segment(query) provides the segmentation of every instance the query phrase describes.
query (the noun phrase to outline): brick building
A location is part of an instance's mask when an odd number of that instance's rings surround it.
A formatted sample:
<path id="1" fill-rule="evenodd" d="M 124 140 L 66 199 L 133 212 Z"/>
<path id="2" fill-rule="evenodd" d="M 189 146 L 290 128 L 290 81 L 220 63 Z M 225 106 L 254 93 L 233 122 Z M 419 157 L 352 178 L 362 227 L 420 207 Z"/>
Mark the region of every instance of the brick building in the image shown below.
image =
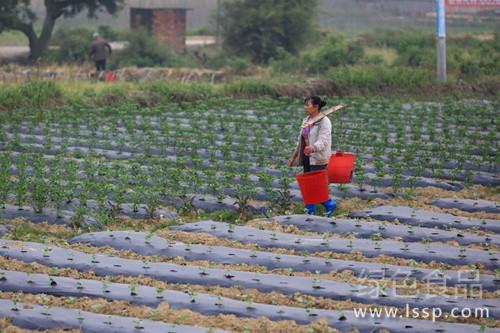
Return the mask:
<path id="1" fill-rule="evenodd" d="M 180 51 L 185 51 L 186 31 L 186 14 L 189 9 L 187 8 L 130 8 L 130 27 L 133 29 L 143 27 L 152 34 L 154 34 L 160 42 L 167 44 L 173 49 Z"/>

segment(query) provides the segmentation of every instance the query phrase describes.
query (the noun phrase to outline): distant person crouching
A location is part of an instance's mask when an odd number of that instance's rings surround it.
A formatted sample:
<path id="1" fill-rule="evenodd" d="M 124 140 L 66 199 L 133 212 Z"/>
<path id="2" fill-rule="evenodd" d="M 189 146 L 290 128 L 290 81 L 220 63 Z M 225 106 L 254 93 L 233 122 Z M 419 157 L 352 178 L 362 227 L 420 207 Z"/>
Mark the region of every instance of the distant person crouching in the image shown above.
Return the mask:
<path id="1" fill-rule="evenodd" d="M 93 35 L 94 40 L 91 45 L 90 53 L 90 57 L 95 61 L 96 70 L 98 74 L 106 70 L 106 60 L 108 55 L 112 53 L 112 49 L 109 43 L 104 39 L 96 32 Z"/>

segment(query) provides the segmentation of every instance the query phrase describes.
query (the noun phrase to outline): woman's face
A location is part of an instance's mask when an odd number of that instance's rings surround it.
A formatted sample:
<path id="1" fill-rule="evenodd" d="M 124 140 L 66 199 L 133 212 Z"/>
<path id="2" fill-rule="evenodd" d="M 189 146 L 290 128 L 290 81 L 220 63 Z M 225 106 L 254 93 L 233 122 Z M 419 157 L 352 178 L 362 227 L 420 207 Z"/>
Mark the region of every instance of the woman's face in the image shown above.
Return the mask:
<path id="1" fill-rule="evenodd" d="M 316 114 L 317 113 L 319 109 L 318 110 L 318 105 L 313 105 L 312 101 L 310 100 L 308 100 L 304 105 L 304 107 L 306 111 L 307 114 L 311 116 Z"/>

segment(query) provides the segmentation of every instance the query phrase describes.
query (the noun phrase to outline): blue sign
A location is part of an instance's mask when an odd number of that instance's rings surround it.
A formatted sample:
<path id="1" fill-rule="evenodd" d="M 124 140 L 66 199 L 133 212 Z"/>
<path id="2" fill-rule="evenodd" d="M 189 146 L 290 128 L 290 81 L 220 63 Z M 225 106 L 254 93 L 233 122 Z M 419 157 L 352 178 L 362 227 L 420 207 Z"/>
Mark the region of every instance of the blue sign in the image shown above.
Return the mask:
<path id="1" fill-rule="evenodd" d="M 437 28 L 436 34 L 438 38 L 442 38 L 446 37 L 445 18 L 445 4 L 444 0 L 436 0 L 436 12 L 437 24 L 436 28 Z"/>

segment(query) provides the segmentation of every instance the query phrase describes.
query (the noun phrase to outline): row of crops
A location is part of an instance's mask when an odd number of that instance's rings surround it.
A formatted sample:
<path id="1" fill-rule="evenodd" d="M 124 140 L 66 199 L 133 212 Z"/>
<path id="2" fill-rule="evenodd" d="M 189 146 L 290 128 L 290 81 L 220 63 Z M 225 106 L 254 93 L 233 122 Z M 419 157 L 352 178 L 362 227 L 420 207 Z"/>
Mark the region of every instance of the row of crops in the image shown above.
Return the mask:
<path id="1" fill-rule="evenodd" d="M 117 205 L 132 203 L 136 209 L 140 203 L 146 204 L 151 212 L 161 205 L 175 205 L 188 209 L 192 208 L 193 194 L 211 195 L 221 202 L 230 197 L 228 208 L 235 206 L 242 210 L 252 208 L 251 199 L 268 201 L 271 207 L 284 212 L 293 200 L 300 200 L 300 195 L 289 168 L 284 164 L 295 144 L 297 128 L 303 113 L 297 105 L 288 100 L 280 101 L 263 99 L 250 102 L 211 101 L 190 106 L 167 105 L 150 108 L 127 107 L 94 109 L 70 107 L 51 113 L 4 114 L 0 134 L 2 173 L 0 177 L 0 202 L 5 202 L 10 194 L 17 205 L 31 203 L 39 210 L 51 202 L 58 210 L 63 203 L 78 198 L 82 203 L 92 198 L 104 206 L 111 200 Z M 434 186 L 450 190 L 459 190 L 466 184 L 499 185 L 497 170 L 498 125 L 495 121 L 496 105 L 484 102 L 455 102 L 447 104 L 400 104 L 395 102 L 350 100 L 344 102 L 349 108 L 342 114 L 333 116 L 333 148 L 357 153 L 355 185 L 341 185 L 333 189 L 335 196 L 388 197 L 377 190 L 382 186 L 398 191 L 401 187 Z"/>
<path id="2" fill-rule="evenodd" d="M 345 112 L 331 116 L 333 148 L 357 153 L 354 183 L 330 186 L 330 194 L 341 202 L 352 200 L 357 208 L 332 218 L 302 215 L 300 192 L 292 175 L 302 171 L 288 168 L 286 162 L 295 145 L 304 110 L 299 100 L 262 98 L 249 101 L 211 99 L 190 104 L 164 104 L 150 108 L 133 105 L 108 106 L 68 105 L 51 111 L 22 110 L 0 114 L 0 308 L 0 317 L 8 319 L 13 327 L 38 330 L 72 329 L 78 332 L 307 332 L 500 332 L 498 290 L 500 282 L 500 206 L 492 188 L 498 185 L 498 101 L 448 101 L 440 103 L 404 103 L 389 100 L 352 98 L 330 102 L 348 105 Z M 436 189 L 448 196 L 406 207 L 400 200 L 419 197 L 415 189 Z M 484 200 L 462 199 L 472 185 L 478 185 Z M 227 210 L 237 212 L 231 222 L 220 221 Z M 210 215 L 196 215 L 197 211 L 216 212 Z M 374 208 L 373 201 L 387 203 Z M 360 317 L 359 309 L 369 312 Z"/>

